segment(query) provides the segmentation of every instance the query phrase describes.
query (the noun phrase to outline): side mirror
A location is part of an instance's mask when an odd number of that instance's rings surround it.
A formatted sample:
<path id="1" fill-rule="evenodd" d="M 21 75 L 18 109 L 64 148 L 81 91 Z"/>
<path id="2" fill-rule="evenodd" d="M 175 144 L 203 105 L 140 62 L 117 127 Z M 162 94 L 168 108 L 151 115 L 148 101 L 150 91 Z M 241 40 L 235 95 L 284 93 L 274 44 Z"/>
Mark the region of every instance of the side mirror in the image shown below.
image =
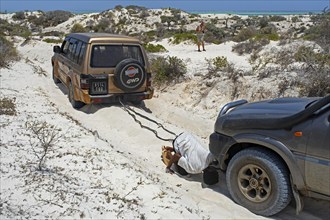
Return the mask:
<path id="1" fill-rule="evenodd" d="M 54 46 L 53 48 L 53 52 L 56 53 L 60 53 L 61 52 L 61 48 L 58 46 Z"/>

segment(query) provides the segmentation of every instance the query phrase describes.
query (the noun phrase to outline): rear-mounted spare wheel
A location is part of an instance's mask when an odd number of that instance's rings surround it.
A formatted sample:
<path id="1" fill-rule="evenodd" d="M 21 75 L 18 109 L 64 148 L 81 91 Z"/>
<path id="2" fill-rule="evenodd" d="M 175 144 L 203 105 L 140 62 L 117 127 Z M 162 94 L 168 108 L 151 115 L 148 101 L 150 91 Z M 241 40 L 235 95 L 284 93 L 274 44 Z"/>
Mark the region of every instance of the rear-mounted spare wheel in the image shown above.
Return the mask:
<path id="1" fill-rule="evenodd" d="M 117 87 L 124 91 L 128 91 L 129 92 L 134 91 L 138 89 L 143 85 L 146 78 L 146 75 L 145 70 L 142 64 L 137 60 L 129 58 L 124 60 L 117 64 L 116 68 L 115 69 L 114 82 Z"/>

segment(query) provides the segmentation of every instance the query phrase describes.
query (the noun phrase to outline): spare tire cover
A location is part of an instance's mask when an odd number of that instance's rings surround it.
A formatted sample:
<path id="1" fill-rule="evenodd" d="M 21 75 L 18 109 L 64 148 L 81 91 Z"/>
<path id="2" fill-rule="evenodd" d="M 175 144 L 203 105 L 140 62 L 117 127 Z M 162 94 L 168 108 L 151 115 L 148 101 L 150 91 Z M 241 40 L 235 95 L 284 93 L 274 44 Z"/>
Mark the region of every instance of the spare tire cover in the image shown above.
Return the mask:
<path id="1" fill-rule="evenodd" d="M 142 64 L 137 60 L 130 58 L 124 60 L 117 64 L 117 65 L 115 69 L 114 81 L 115 85 L 124 91 L 133 91 L 138 89 L 142 86 L 144 82 L 146 77 L 145 70 Z"/>

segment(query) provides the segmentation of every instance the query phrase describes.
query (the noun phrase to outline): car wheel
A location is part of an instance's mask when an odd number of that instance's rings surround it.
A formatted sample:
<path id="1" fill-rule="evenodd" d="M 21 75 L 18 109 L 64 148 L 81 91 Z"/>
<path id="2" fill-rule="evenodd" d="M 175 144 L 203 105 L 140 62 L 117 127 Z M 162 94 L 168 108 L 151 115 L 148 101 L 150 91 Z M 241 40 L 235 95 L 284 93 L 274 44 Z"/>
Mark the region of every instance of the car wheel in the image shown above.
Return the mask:
<path id="1" fill-rule="evenodd" d="M 115 69 L 114 80 L 114 84 L 119 88 L 124 91 L 131 92 L 129 91 L 134 91 L 138 89 L 143 85 L 146 78 L 146 75 L 145 70 L 142 64 L 138 61 L 134 59 L 129 58 L 124 60 L 117 64 L 116 68 Z"/>
<path id="2" fill-rule="evenodd" d="M 54 72 L 54 68 L 53 66 L 52 73 L 52 77 L 55 84 L 61 83 L 60 82 L 60 80 L 55 76 Z"/>
<path id="3" fill-rule="evenodd" d="M 289 203 L 291 201 L 292 195 L 290 184 L 289 174 L 287 169 L 277 155 L 272 152 L 265 149 L 257 148 L 251 148 L 240 151 L 231 159 L 226 172 L 226 180 L 228 189 L 235 202 L 245 207 L 254 213 L 265 216 L 271 216 L 283 210 Z"/>
<path id="4" fill-rule="evenodd" d="M 68 93 L 69 100 L 73 108 L 78 109 L 84 106 L 85 104 L 83 102 L 77 101 L 74 99 L 74 92 L 73 87 L 71 82 L 70 81 L 69 88 L 69 95 Z"/>

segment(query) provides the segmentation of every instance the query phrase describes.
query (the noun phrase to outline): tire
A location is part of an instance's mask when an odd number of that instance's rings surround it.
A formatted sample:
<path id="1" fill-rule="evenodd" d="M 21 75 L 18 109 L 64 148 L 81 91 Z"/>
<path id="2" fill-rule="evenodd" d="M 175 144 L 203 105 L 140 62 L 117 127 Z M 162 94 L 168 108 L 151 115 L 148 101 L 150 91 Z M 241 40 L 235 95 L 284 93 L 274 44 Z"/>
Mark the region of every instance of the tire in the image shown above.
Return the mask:
<path id="1" fill-rule="evenodd" d="M 292 197 L 292 193 L 290 184 L 289 173 L 287 169 L 277 155 L 270 151 L 260 148 L 251 148 L 240 151 L 231 159 L 226 172 L 226 180 L 228 189 L 231 196 L 235 202 L 245 207 L 254 213 L 265 216 L 271 216 L 283 210 L 290 202 Z"/>
<path id="2" fill-rule="evenodd" d="M 69 88 L 69 92 L 68 97 L 71 104 L 73 108 L 78 109 L 84 106 L 85 104 L 85 103 L 78 101 L 77 102 L 74 98 L 74 93 L 72 84 L 70 81 Z"/>
<path id="3" fill-rule="evenodd" d="M 114 80 L 114 84 L 123 91 L 130 92 L 134 91 L 138 89 L 144 84 L 146 77 L 145 69 L 144 68 L 142 64 L 138 61 L 134 59 L 129 58 L 124 60 L 117 64 L 117 65 L 115 69 Z"/>
<path id="4" fill-rule="evenodd" d="M 57 84 L 61 82 L 55 75 L 54 72 L 54 68 L 53 66 L 52 73 L 52 77 L 55 84 Z"/>

